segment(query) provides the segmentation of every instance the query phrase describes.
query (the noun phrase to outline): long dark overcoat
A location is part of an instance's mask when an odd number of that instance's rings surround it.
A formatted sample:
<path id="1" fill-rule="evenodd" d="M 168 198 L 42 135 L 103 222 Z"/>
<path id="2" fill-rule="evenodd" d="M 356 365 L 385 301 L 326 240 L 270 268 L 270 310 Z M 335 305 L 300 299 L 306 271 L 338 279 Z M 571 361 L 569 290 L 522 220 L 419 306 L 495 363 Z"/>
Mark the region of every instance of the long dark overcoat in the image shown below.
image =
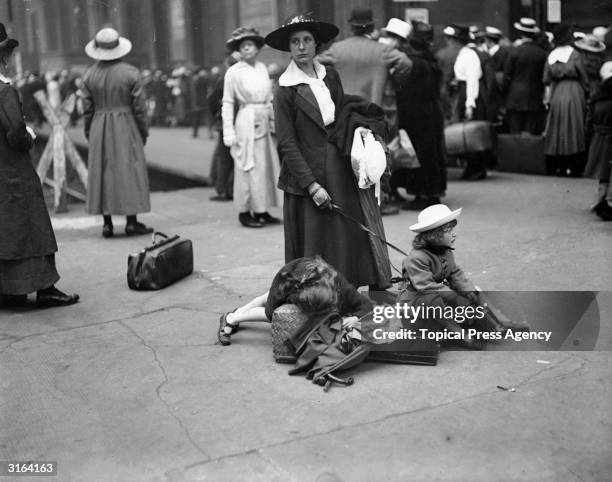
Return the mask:
<path id="1" fill-rule="evenodd" d="M 89 171 L 87 201 L 89 214 L 115 214 L 132 215 L 150 211 L 150 200 L 148 176 L 143 145 L 148 135 L 148 127 L 146 117 L 146 106 L 139 70 L 124 62 L 114 61 L 110 62 L 98 62 L 87 71 L 84 77 L 84 108 L 85 134 L 89 141 L 88 164 Z"/>
<path id="2" fill-rule="evenodd" d="M 506 106 L 508 110 L 527 111 L 533 111 L 538 112 L 542 110 L 544 86 L 542 79 L 547 53 L 533 41 L 526 41 L 520 45 L 511 49 L 504 67 L 504 89 L 506 93 Z"/>
<path id="3" fill-rule="evenodd" d="M 40 180 L 33 166 L 29 153 L 33 143 L 32 138 L 26 130 L 20 103 L 16 89 L 8 84 L 0 82 L 0 260 L 16 260 L 50 255 L 57 251 L 57 245 L 44 199 Z"/>

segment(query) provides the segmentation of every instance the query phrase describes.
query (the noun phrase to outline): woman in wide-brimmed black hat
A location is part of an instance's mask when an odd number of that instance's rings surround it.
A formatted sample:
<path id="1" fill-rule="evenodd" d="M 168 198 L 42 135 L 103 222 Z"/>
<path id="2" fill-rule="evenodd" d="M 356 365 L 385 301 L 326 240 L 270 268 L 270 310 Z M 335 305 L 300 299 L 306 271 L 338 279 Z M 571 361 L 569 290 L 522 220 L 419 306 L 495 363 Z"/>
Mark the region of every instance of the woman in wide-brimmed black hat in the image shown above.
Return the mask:
<path id="1" fill-rule="evenodd" d="M 78 301 L 78 295 L 67 295 L 53 286 L 59 279 L 55 264 L 56 241 L 45 203 L 40 182 L 29 155 L 29 150 L 33 144 L 33 133 L 26 128 L 17 91 L 11 84 L 10 77 L 13 73 L 13 51 L 19 44 L 17 40 L 9 37 L 4 25 L 0 22 L 0 173 L 0 260 L 0 306 L 25 304 L 29 293 L 37 292 L 37 306 L 42 307 L 69 305 Z"/>
<path id="2" fill-rule="evenodd" d="M 274 101 L 278 149 L 281 159 L 281 171 L 278 185 L 284 192 L 285 248 L 285 262 L 305 256 L 320 255 L 340 272 L 355 286 L 373 285 L 388 286 L 367 235 L 352 223 L 331 209 L 332 202 L 342 207 L 348 215 L 364 223 L 366 214 L 362 208 L 356 180 L 349 160 L 342 158 L 337 147 L 330 140 L 344 94 L 339 75 L 333 68 L 321 65 L 315 58 L 318 48 L 338 35 L 338 28 L 334 25 L 319 21 L 306 13 L 289 17 L 283 25 L 266 37 L 266 43 L 275 49 L 291 52 L 290 64 L 279 79 L 279 85 Z M 374 213 L 366 213 L 380 217 L 380 212 L 377 205 Z"/>
<path id="3" fill-rule="evenodd" d="M 225 146 L 229 148 L 234 161 L 234 204 L 238 211 L 239 222 L 245 227 L 258 228 L 271 224 L 280 224 L 281 220 L 271 215 L 267 209 L 280 205 L 281 199 L 280 192 L 276 187 L 280 166 L 278 156 L 272 135 L 273 125 L 272 86 L 266 66 L 256 59 L 265 40 L 255 28 L 242 26 L 236 29 L 227 43 L 228 48 L 240 54 L 240 60 L 230 67 L 225 74 L 222 105 L 223 139 Z"/>

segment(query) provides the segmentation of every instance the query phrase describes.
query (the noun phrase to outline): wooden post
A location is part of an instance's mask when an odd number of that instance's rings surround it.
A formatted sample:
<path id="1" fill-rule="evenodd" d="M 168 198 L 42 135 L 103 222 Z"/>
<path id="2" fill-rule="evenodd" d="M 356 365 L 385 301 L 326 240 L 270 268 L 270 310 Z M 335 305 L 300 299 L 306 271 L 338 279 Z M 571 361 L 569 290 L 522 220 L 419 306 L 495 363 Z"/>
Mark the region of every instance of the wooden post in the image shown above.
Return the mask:
<path id="1" fill-rule="evenodd" d="M 39 161 L 37 172 L 42 182 L 54 187 L 54 203 L 55 213 L 67 212 L 67 194 L 80 200 L 85 200 L 85 196 L 67 187 L 66 172 L 66 157 L 71 162 L 86 190 L 87 188 L 88 170 L 73 143 L 65 131 L 70 117 L 69 113 L 74 108 L 75 98 L 74 94 L 68 97 L 64 102 L 59 113 L 55 112 L 48 103 L 44 94 L 40 91 L 33 94 L 40 105 L 46 118 L 52 129 L 51 134 Z M 53 164 L 53 181 L 46 177 L 51 164 Z"/>

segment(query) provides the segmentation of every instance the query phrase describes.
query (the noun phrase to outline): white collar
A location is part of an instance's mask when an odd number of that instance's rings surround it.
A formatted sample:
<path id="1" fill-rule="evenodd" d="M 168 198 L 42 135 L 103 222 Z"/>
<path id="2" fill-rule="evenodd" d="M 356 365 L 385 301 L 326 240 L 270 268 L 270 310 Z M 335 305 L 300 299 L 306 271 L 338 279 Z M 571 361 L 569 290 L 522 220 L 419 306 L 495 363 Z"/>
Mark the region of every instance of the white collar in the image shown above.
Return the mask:
<path id="1" fill-rule="evenodd" d="M 1 74 L 0 75 L 0 81 L 5 83 L 12 84 L 12 80 L 6 77 Z"/>
<path id="2" fill-rule="evenodd" d="M 496 54 L 500 49 L 500 48 L 499 44 L 494 44 L 489 50 L 489 54 L 492 56 Z"/>
<path id="3" fill-rule="evenodd" d="M 296 63 L 292 60 L 291 60 L 286 70 L 279 78 L 279 85 L 284 87 L 293 86 L 301 84 L 310 84 L 318 81 L 322 81 L 326 74 L 326 68 L 316 60 L 313 61 L 316 74 L 317 74 L 317 78 L 310 77 L 298 67 Z"/>
<path id="4" fill-rule="evenodd" d="M 552 65 L 557 62 L 563 63 L 567 63 L 571 55 L 574 50 L 571 45 L 561 46 L 556 48 L 549 54 L 548 61 L 549 65 Z"/>

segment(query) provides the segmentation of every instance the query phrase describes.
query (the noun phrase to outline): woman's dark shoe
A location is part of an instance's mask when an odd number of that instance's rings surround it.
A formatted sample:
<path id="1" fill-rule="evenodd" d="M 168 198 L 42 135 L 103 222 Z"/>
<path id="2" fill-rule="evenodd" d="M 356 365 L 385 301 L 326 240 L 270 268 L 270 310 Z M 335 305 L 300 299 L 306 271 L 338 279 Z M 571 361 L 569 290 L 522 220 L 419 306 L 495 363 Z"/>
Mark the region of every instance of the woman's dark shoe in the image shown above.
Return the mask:
<path id="1" fill-rule="evenodd" d="M 606 200 L 604 199 L 595 207 L 595 211 L 598 216 L 605 221 L 611 221 L 612 219 L 612 207 L 608 204 Z"/>
<path id="2" fill-rule="evenodd" d="M 102 232 L 102 236 L 105 238 L 110 238 L 114 236 L 113 225 L 105 224 L 103 226 Z"/>
<path id="3" fill-rule="evenodd" d="M 265 213 L 255 213 L 254 218 L 265 225 L 282 224 L 282 220 L 278 218 L 272 216 L 267 212 L 263 212 Z"/>
<path id="4" fill-rule="evenodd" d="M 264 224 L 260 221 L 256 219 L 249 213 L 240 213 L 239 216 L 239 222 L 243 225 L 241 226 L 252 228 L 260 228 L 264 226 Z"/>
<path id="5" fill-rule="evenodd" d="M 79 302 L 79 295 L 75 294 L 69 295 L 62 292 L 53 286 L 37 292 L 36 303 L 37 308 L 44 308 L 70 305 Z"/>
<path id="6" fill-rule="evenodd" d="M 125 228 L 125 232 L 127 236 L 135 236 L 148 234 L 152 233 L 155 229 L 148 227 L 142 223 L 137 222 L 133 223 L 126 224 Z"/>
<path id="7" fill-rule="evenodd" d="M 217 337 L 220 344 L 226 346 L 231 345 L 231 335 L 238 331 L 238 325 L 232 325 L 227 322 L 227 316 L 230 312 L 224 314 L 220 317 L 219 324 L 219 328 L 217 333 Z M 225 330 L 226 326 L 231 328 L 231 333 L 227 334 Z"/>

